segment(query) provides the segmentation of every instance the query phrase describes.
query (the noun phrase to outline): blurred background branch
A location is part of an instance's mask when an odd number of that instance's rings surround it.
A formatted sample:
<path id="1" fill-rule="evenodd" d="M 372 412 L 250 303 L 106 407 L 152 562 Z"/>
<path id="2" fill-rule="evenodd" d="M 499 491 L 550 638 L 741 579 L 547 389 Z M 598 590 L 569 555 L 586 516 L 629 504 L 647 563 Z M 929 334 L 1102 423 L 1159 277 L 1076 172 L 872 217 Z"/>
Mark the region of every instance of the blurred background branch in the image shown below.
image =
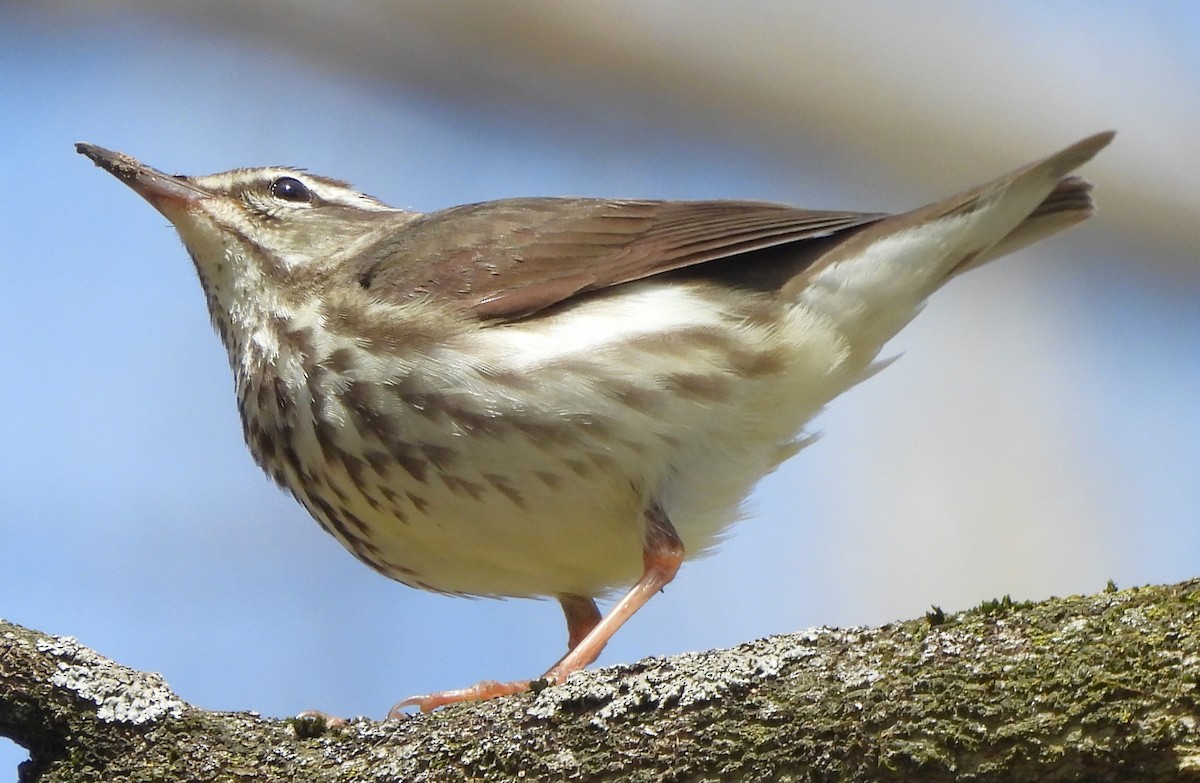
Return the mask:
<path id="1" fill-rule="evenodd" d="M 1197 100 L 1187 100 L 1187 51 L 1158 44 L 1172 20 L 1145 6 L 1129 26 L 1083 2 L 1061 4 L 1054 12 L 1021 2 L 1000 7 L 949 2 L 858 1 L 835 4 L 772 1 L 733 5 L 678 0 L 563 3 L 547 0 L 500 4 L 475 0 L 367 1 L 332 5 L 315 0 L 267 0 L 255 3 L 130 0 L 104 3 L 53 0 L 29 5 L 70 24 L 118 24 L 128 14 L 183 29 L 205 28 L 253 48 L 269 45 L 279 56 L 374 83 L 410 89 L 481 112 L 582 124 L 613 113 L 669 127 L 680 134 L 716 134 L 770 147 L 772 155 L 795 156 L 797 137 L 823 144 L 860 169 L 850 174 L 926 183 L 923 193 L 960 186 L 1028 157 L 1029 151 L 1110 126 L 1122 130 L 1122 154 L 1102 163 L 1108 224 L 1170 253 L 1153 255 L 1181 266 L 1175 271 L 1198 275 L 1195 215 L 1200 214 L 1199 164 L 1189 154 L 1200 119 Z M 1180 33 L 1179 48 L 1197 42 L 1195 24 L 1184 12 L 1175 22 L 1194 26 Z"/>

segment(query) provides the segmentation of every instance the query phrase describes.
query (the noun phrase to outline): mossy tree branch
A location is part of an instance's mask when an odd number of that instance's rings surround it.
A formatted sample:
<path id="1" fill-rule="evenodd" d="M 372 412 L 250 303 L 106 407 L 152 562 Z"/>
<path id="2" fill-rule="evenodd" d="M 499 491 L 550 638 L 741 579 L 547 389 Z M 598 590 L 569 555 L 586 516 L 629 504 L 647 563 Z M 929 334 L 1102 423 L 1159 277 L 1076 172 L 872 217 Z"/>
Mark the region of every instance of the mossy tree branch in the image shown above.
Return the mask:
<path id="1" fill-rule="evenodd" d="M 402 721 L 355 720 L 343 726 L 199 710 L 180 701 L 157 676 L 127 669 L 67 639 L 0 623 L 0 733 L 30 749 L 32 758 L 22 769 L 22 781 L 142 781 L 663 780 L 1179 781 L 1200 779 L 1200 580 L 1173 586 L 1152 587 L 1019 605 L 1003 601 L 954 616 L 937 616 L 873 629 L 815 630 L 723 649 L 577 674 L 566 685 Z"/>

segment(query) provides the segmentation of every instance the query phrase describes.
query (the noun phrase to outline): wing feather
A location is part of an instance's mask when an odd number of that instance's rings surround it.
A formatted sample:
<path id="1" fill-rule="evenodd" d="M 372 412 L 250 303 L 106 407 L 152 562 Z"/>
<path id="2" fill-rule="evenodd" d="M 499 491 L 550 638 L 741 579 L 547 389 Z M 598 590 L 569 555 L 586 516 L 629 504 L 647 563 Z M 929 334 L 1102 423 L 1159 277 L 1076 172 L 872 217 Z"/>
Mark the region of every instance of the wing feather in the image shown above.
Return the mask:
<path id="1" fill-rule="evenodd" d="M 429 295 L 450 299 L 481 318 L 512 319 L 526 316 L 584 293 L 699 264 L 728 260 L 758 250 L 818 239 L 878 221 L 884 214 L 805 210 L 779 204 L 735 201 L 646 201 L 555 198 L 529 198 L 494 201 L 457 207 L 421 216 L 360 255 L 352 274 L 376 296 L 400 300 Z"/>

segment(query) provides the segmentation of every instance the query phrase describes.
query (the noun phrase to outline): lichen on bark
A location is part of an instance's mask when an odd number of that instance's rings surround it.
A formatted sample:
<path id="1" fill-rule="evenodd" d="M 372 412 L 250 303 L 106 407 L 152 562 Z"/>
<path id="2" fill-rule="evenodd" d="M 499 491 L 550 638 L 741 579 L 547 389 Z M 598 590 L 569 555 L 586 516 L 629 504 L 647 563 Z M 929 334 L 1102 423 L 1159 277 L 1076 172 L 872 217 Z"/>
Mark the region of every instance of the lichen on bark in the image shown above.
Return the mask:
<path id="1" fill-rule="evenodd" d="M 1024 604 L 1000 600 L 960 614 L 932 613 L 925 618 L 876 628 L 816 629 L 716 650 L 579 673 L 562 685 L 401 721 L 355 720 L 340 726 L 238 713 L 209 713 L 183 703 L 158 677 L 122 667 L 73 641 L 6 624 L 0 625 L 0 732 L 32 750 L 23 781 L 207 781 L 576 780 L 1004 780 L 1200 780 L 1200 584 L 1199 580 L 1176 585 L 1115 591 Z"/>

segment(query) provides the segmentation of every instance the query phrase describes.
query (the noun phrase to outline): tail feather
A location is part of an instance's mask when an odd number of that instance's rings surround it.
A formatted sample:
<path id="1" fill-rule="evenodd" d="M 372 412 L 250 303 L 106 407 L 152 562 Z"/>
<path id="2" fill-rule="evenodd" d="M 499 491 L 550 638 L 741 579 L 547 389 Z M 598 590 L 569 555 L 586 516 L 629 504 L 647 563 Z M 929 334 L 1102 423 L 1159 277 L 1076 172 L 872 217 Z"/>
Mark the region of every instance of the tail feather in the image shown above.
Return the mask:
<path id="1" fill-rule="evenodd" d="M 1111 141 L 1113 133 L 1100 133 L 976 188 L 906 213 L 890 216 L 866 226 L 831 248 L 783 286 L 781 294 L 834 321 L 860 357 L 869 358 L 919 311 L 925 299 L 953 276 L 1087 219 L 1093 210 L 1088 182 L 1069 174 Z"/>
<path id="2" fill-rule="evenodd" d="M 833 248 L 785 286 L 783 294 L 798 294 L 812 278 L 848 259 L 873 257 L 886 266 L 899 264 L 913 283 L 925 277 L 925 297 L 953 276 L 1071 226 L 1087 218 L 1094 210 L 1088 182 L 1069 173 L 1096 155 L 1116 135 L 1111 131 L 1090 136 L 1052 155 L 1029 164 L 975 188 L 906 213 L 891 216 L 870 225 Z M 871 251 L 873 247 L 908 245 L 905 253 Z"/>
<path id="3" fill-rule="evenodd" d="M 979 266 L 1081 222 L 1094 214 L 1094 205 L 1090 196 L 1091 184 L 1081 178 L 1068 175 L 1110 143 L 1116 133 L 1109 131 L 1086 138 L 1044 159 L 1025 166 L 962 195 L 962 210 L 973 211 L 983 215 L 990 211 L 996 211 L 995 229 L 1016 217 L 1016 223 L 1004 231 L 990 237 L 984 231 L 978 232 L 979 247 L 964 252 L 961 260 L 950 268 L 943 280 Z"/>
<path id="4" fill-rule="evenodd" d="M 1085 221 L 1095 213 L 1095 206 L 1091 196 L 1092 185 L 1081 177 L 1069 176 L 1059 181 L 1053 191 L 1015 228 L 990 247 L 972 258 L 968 258 L 952 269 L 948 276 L 954 276 L 1030 245 Z"/>

